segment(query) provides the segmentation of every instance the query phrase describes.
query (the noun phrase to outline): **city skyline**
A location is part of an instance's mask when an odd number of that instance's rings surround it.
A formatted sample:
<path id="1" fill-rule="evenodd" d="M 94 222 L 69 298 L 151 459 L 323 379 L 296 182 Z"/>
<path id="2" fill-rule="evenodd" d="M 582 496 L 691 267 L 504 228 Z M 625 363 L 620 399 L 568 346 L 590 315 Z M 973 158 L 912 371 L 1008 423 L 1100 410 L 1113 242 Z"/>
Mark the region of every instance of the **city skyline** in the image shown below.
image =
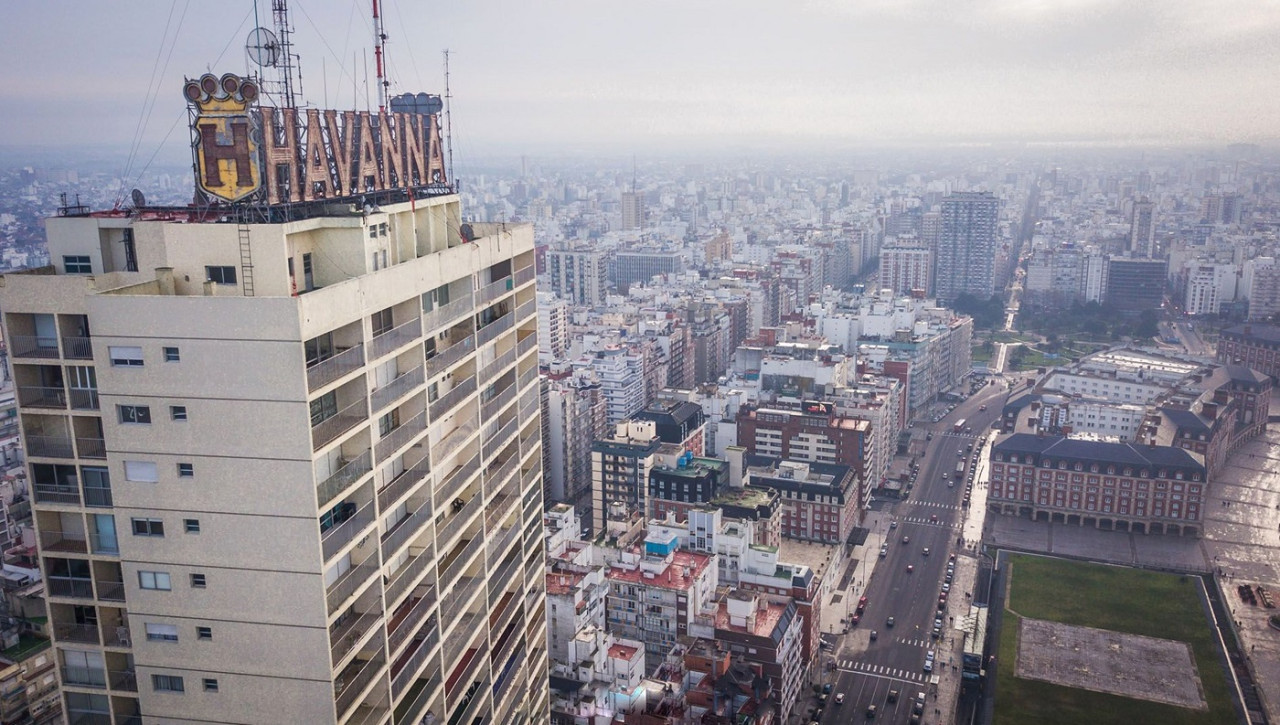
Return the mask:
<path id="1" fill-rule="evenodd" d="M 781 15 L 763 3 L 710 3 L 691 8 L 665 3 L 612 7 L 606 12 L 568 1 L 532 6 L 494 1 L 478 7 L 419 7 L 390 2 L 385 10 L 391 91 L 442 91 L 441 50 L 451 47 L 456 146 L 460 159 L 497 152 L 615 149 L 664 150 L 1002 142 L 1147 145 L 1272 140 L 1268 120 L 1280 116 L 1280 100 L 1265 91 L 1279 82 L 1273 59 L 1280 34 L 1280 3 L 1136 3 L 1105 0 L 1021 4 L 1003 0 L 958 7 L 913 3 L 806 2 Z M 168 157 L 185 149 L 180 78 L 206 72 L 244 72 L 243 42 L 253 24 L 250 4 L 243 13 L 174 3 L 143 16 L 57 3 L 11 8 L 11 27 L 56 28 L 63 42 L 51 43 L 46 32 L 15 34 L 0 52 L 13 72 L 1 94 L 12 144 L 130 146 L 140 118 L 147 117 L 140 154 Z M 367 7 L 312 8 L 294 2 L 293 21 L 306 101 L 321 108 L 377 107 Z M 98 37 L 146 37 L 133 54 L 100 54 L 90 68 L 75 54 L 49 52 L 56 47 L 92 47 Z M 139 111 L 150 87 L 155 106 L 148 115 Z"/>

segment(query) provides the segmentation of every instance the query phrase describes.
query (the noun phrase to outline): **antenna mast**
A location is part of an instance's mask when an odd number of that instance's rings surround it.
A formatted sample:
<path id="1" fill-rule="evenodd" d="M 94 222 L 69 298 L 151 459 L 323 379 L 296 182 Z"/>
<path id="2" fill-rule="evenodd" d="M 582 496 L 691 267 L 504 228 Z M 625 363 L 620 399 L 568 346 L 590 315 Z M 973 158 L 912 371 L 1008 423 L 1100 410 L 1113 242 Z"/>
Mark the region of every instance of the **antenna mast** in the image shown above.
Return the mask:
<path id="1" fill-rule="evenodd" d="M 283 108 L 296 108 L 296 99 L 301 93 L 301 76 L 300 65 L 298 69 L 298 77 L 295 88 L 294 73 L 296 56 L 292 53 L 290 36 L 293 32 L 289 22 L 287 0 L 272 0 L 272 12 L 278 38 L 279 50 L 278 66 L 281 78 L 282 92 L 280 101 Z"/>
<path id="2" fill-rule="evenodd" d="M 450 51 L 446 48 L 443 52 L 444 56 L 445 93 L 444 98 L 445 133 L 447 161 L 446 179 L 452 183 L 456 192 L 459 186 L 454 176 L 452 144 L 451 119 L 451 102 L 449 62 Z"/>
<path id="3" fill-rule="evenodd" d="M 378 87 L 378 101 L 379 113 L 385 113 L 389 83 L 386 79 L 384 63 L 384 44 L 387 38 L 384 28 L 381 14 L 379 8 L 379 0 L 372 0 L 372 10 L 375 47 L 375 55 L 376 75 Z"/>

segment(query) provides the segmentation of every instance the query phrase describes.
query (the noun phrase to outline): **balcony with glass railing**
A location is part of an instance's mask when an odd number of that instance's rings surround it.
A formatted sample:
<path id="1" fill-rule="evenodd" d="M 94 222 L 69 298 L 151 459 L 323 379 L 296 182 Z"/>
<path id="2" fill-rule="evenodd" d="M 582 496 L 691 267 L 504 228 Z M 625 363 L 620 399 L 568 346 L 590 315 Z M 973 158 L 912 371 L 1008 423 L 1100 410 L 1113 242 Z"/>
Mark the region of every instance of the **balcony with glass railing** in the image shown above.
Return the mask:
<path id="1" fill-rule="evenodd" d="M 344 719 L 375 678 L 386 666 L 386 654 L 380 649 L 370 659 L 357 659 L 347 666 L 335 680 L 335 690 L 337 694 L 337 712 Z"/>
<path id="2" fill-rule="evenodd" d="M 508 383 L 506 387 L 496 393 L 490 398 L 482 404 L 481 412 L 482 416 L 482 421 L 486 422 L 492 418 L 502 409 L 516 398 L 516 386 L 512 383 Z"/>
<path id="3" fill-rule="evenodd" d="M 491 321 L 479 329 L 476 334 L 477 346 L 482 346 L 493 340 L 499 335 L 513 328 L 514 324 L 514 317 L 509 310 L 501 316 Z"/>
<path id="4" fill-rule="evenodd" d="M 506 295 L 514 289 L 513 279 L 509 276 L 497 280 L 485 286 L 478 291 L 476 295 L 475 306 L 484 306 Z"/>
<path id="5" fill-rule="evenodd" d="M 400 605 L 400 598 L 423 581 L 426 574 L 431 570 L 434 563 L 434 557 L 428 549 L 413 556 L 395 572 L 395 577 L 385 587 L 387 607 L 395 607 Z"/>
<path id="6" fill-rule="evenodd" d="M 58 386 L 19 385 L 17 389 L 18 393 L 18 403 L 25 408 L 62 409 L 67 409 L 67 397 L 65 388 Z"/>
<path id="7" fill-rule="evenodd" d="M 443 394 L 436 400 L 430 403 L 429 408 L 431 419 L 437 421 L 441 419 L 461 403 L 465 399 L 476 391 L 478 383 L 474 375 L 457 383 L 448 391 Z"/>
<path id="8" fill-rule="evenodd" d="M 318 508 L 324 509 L 332 500 L 367 474 L 372 471 L 372 450 L 366 450 L 362 453 L 349 461 L 339 461 L 340 465 L 336 470 L 317 485 L 317 492 Z"/>
<path id="9" fill-rule="evenodd" d="M 446 326 L 474 310 L 475 305 L 471 293 L 467 293 L 462 296 L 446 304 L 425 312 L 423 319 L 425 330 L 436 330 Z"/>
<path id="10" fill-rule="evenodd" d="M 118 536 L 115 534 L 90 533 L 88 536 L 92 553 L 100 555 L 119 555 Z"/>
<path id="11" fill-rule="evenodd" d="M 378 606 L 366 612 L 351 612 L 346 619 L 330 627 L 331 657 L 333 667 L 338 668 L 350 653 L 368 639 L 369 635 L 378 629 L 383 615 L 378 601 Z"/>
<path id="12" fill-rule="evenodd" d="M 324 558 L 327 562 L 350 542 L 367 531 L 370 525 L 374 523 L 376 518 L 373 502 L 371 501 L 362 505 L 346 519 L 322 532 L 322 546 Z"/>
<path id="13" fill-rule="evenodd" d="M 353 346 L 339 351 L 331 356 L 309 364 L 306 370 L 309 391 L 314 391 L 359 369 L 365 365 L 364 348 L 363 343 L 358 343 Z"/>
<path id="14" fill-rule="evenodd" d="M 426 375 L 431 378 L 444 371 L 462 359 L 475 350 L 474 335 L 468 334 L 465 338 L 438 352 L 426 360 Z"/>
<path id="15" fill-rule="evenodd" d="M 422 385 L 425 379 L 423 366 L 420 365 L 400 375 L 382 387 L 374 390 L 370 395 L 372 412 L 376 414 L 388 406 L 406 395 L 413 389 Z"/>
<path id="16" fill-rule="evenodd" d="M 428 586 L 421 593 L 406 600 L 392 617 L 388 625 L 389 634 L 388 638 L 393 655 L 398 652 L 403 644 L 419 631 L 429 612 L 433 611 L 436 600 L 436 592 L 434 587 Z M 438 621 L 432 621 L 429 629 L 438 631 Z"/>
<path id="17" fill-rule="evenodd" d="M 349 569 L 337 578 L 328 588 L 326 595 L 328 613 L 332 614 L 339 609 L 366 584 L 370 581 L 375 573 L 380 569 L 375 558 L 370 559 Z"/>
<path id="18" fill-rule="evenodd" d="M 409 541 L 422 532 L 431 519 L 432 511 L 432 503 L 428 495 L 414 510 L 391 527 L 382 539 L 382 545 L 384 558 L 391 558 Z"/>
<path id="19" fill-rule="evenodd" d="M 422 321 L 420 317 L 415 317 L 410 320 L 373 337 L 369 345 L 369 360 L 376 360 L 422 337 Z"/>
<path id="20" fill-rule="evenodd" d="M 535 265 L 529 265 L 516 271 L 514 275 L 514 285 L 518 287 L 534 280 L 536 273 Z"/>
<path id="21" fill-rule="evenodd" d="M 435 652 L 439 643 L 439 631 L 433 628 L 423 633 L 421 637 L 415 638 L 415 643 L 410 645 L 408 652 L 403 656 L 401 661 L 393 665 L 392 682 L 392 691 L 393 697 L 404 691 L 413 681 L 426 664 L 431 655 Z"/>
<path id="22" fill-rule="evenodd" d="M 332 442 L 361 423 L 368 421 L 368 405 L 365 399 L 361 398 L 330 417 L 313 424 L 312 431 L 313 449 L 317 450 Z"/>
<path id="23" fill-rule="evenodd" d="M 374 450 L 379 462 L 386 462 L 398 451 L 415 438 L 425 432 L 427 428 L 426 411 L 421 411 L 400 425 L 390 430 L 375 443 Z"/>
<path id="24" fill-rule="evenodd" d="M 388 511 L 406 495 L 426 479 L 431 471 L 428 458 L 424 456 L 420 461 L 400 473 L 377 493 L 379 510 L 384 512 Z"/>

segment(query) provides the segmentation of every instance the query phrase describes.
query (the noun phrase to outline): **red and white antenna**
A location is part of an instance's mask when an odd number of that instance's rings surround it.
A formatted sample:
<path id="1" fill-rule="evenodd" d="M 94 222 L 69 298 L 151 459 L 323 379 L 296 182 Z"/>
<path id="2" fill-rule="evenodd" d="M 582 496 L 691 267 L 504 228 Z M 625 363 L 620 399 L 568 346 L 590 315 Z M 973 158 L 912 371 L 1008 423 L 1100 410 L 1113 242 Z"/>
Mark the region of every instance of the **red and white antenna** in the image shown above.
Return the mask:
<path id="1" fill-rule="evenodd" d="M 389 83 L 386 79 L 384 63 L 384 46 L 387 36 L 385 32 L 379 7 L 379 0 L 372 0 L 373 25 L 375 38 L 375 55 L 378 90 L 379 113 L 386 113 L 387 95 Z"/>

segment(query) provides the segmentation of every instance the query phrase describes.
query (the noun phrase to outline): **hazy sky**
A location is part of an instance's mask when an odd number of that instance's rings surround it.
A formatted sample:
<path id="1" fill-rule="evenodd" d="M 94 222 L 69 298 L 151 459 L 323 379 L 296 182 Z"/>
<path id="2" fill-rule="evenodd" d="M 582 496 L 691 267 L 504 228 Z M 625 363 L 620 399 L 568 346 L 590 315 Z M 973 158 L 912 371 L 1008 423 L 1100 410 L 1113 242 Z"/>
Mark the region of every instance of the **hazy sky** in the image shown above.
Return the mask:
<path id="1" fill-rule="evenodd" d="M 455 144 L 469 154 L 586 148 L 627 153 L 738 144 L 757 148 L 829 142 L 844 145 L 997 140 L 1187 142 L 1275 139 L 1280 123 L 1280 0 L 511 0 L 384 0 L 393 91 L 442 90 L 441 50 L 451 48 Z M 244 40 L 253 24 L 251 0 L 113 3 L 46 0 L 7 4 L 1 49 L 0 144 L 98 144 L 129 147 L 151 87 L 157 90 L 140 152 L 186 148 L 183 75 L 244 71 Z M 307 102 L 350 109 L 355 95 L 364 107 L 365 52 L 372 62 L 367 0 L 290 0 Z"/>

